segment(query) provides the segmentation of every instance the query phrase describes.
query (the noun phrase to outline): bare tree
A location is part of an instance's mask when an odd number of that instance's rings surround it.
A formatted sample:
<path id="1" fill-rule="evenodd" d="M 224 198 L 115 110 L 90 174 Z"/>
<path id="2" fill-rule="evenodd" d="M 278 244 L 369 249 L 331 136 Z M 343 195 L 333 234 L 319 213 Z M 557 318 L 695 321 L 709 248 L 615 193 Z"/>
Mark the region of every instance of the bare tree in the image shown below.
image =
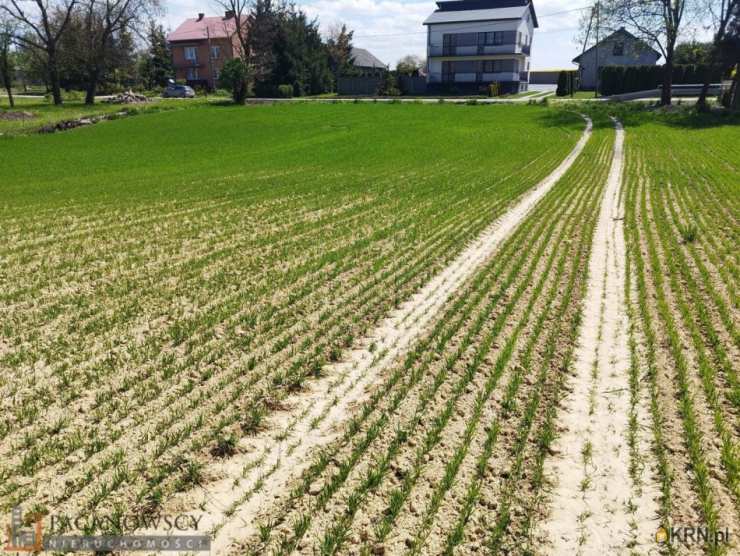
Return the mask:
<path id="1" fill-rule="evenodd" d="M 672 80 L 675 46 L 681 30 L 687 6 L 689 0 L 605 0 L 601 5 L 601 18 L 609 28 L 624 26 L 630 29 L 635 35 L 659 49 L 665 60 L 663 75 L 663 84 L 661 96 L 661 105 L 670 105 L 672 94 Z"/>
<path id="2" fill-rule="evenodd" d="M 703 86 L 696 107 L 701 111 L 708 110 L 707 98 L 710 81 L 714 69 L 721 64 L 721 49 L 730 29 L 730 24 L 740 8 L 740 0 L 702 0 L 698 6 L 705 18 L 711 22 L 713 31 L 713 40 L 709 52 L 707 67 L 705 68 Z"/>
<path id="3" fill-rule="evenodd" d="M 224 10 L 225 14 L 230 17 L 224 19 L 224 24 L 227 26 L 229 19 L 234 18 L 234 26 L 235 30 L 234 37 L 236 40 L 240 58 L 246 61 L 249 56 L 249 37 L 247 21 L 252 7 L 252 0 L 216 0 L 216 3 Z"/>
<path id="4" fill-rule="evenodd" d="M 81 53 L 86 75 L 86 91 L 85 104 L 94 104 L 98 83 L 106 68 L 110 43 L 114 36 L 134 27 L 136 23 L 141 23 L 158 8 L 158 0 L 81 0 L 82 11 L 79 15 L 82 19 L 83 39 L 85 46 L 84 52 Z"/>
<path id="5" fill-rule="evenodd" d="M 0 10 L 6 13 L 20 24 L 20 28 L 16 34 L 14 40 L 23 45 L 41 51 L 45 54 L 54 104 L 61 105 L 62 100 L 57 60 L 58 50 L 58 43 L 68 24 L 73 10 L 79 0 L 1 0 L 0 5 Z M 30 29 L 31 33 L 24 33 L 23 27 Z"/>
<path id="6" fill-rule="evenodd" d="M 6 89 L 9 100 L 9 104 L 12 109 L 15 106 L 12 88 L 14 69 L 14 65 L 12 61 L 12 53 L 13 39 L 15 32 L 15 26 L 14 22 L 0 12 L 0 81 Z"/>
<path id="7" fill-rule="evenodd" d="M 234 59 L 222 68 L 221 78 L 229 82 L 235 102 L 243 103 L 247 96 L 249 87 L 251 47 L 248 21 L 253 5 L 252 0 L 216 0 L 216 3 L 225 11 L 224 24 L 226 30 L 230 32 L 230 20 L 234 20 L 234 33 L 231 39 L 236 51 Z M 240 66 L 232 66 L 238 62 Z"/>

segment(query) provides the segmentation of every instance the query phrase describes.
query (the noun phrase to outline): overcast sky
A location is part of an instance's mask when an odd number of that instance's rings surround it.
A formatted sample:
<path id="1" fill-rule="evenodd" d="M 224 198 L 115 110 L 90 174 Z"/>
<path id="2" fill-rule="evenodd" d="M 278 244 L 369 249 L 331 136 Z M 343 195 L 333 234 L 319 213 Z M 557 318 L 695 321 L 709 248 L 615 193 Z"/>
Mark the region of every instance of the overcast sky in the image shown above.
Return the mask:
<path id="1" fill-rule="evenodd" d="M 338 22 L 346 23 L 355 33 L 354 45 L 368 49 L 384 62 L 395 67 L 396 62 L 405 54 L 415 54 L 423 57 L 426 53 L 426 31 L 422 23 L 436 7 L 434 0 L 301 0 L 296 3 L 312 16 L 318 16 L 322 31 Z M 580 53 L 581 47 L 574 42 L 578 31 L 579 19 L 583 11 L 578 9 L 588 5 L 590 0 L 533 0 L 539 21 L 539 28 L 535 30 L 532 52 L 532 69 L 576 68 L 570 61 Z M 164 0 L 165 11 L 164 24 L 174 30 L 184 18 L 195 17 L 199 11 L 214 16 L 223 10 L 212 0 Z"/>

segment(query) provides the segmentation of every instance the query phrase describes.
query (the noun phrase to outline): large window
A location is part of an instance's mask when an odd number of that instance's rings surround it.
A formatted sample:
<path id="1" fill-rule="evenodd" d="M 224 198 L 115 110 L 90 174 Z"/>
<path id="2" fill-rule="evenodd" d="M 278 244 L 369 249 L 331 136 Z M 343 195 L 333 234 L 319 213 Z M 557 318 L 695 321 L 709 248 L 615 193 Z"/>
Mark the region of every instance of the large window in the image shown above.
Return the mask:
<path id="1" fill-rule="evenodd" d="M 458 47 L 470 47 L 497 46 L 507 44 L 514 44 L 517 37 L 516 31 L 497 31 L 493 32 L 443 34 L 443 46 L 446 50 L 451 51 Z"/>
<path id="2" fill-rule="evenodd" d="M 185 60 L 193 62 L 197 61 L 197 48 L 195 47 L 184 47 L 184 54 Z"/>
<path id="3" fill-rule="evenodd" d="M 473 61 L 463 60 L 465 61 L 447 61 L 443 62 L 443 74 L 457 74 L 464 73 L 468 74 L 475 73 L 485 73 L 514 72 L 518 71 L 518 62 L 515 60 L 491 60 Z"/>
<path id="4" fill-rule="evenodd" d="M 505 33 L 497 31 L 495 32 L 487 32 L 479 34 L 479 43 L 487 46 L 494 45 L 500 45 L 504 44 L 505 40 Z"/>

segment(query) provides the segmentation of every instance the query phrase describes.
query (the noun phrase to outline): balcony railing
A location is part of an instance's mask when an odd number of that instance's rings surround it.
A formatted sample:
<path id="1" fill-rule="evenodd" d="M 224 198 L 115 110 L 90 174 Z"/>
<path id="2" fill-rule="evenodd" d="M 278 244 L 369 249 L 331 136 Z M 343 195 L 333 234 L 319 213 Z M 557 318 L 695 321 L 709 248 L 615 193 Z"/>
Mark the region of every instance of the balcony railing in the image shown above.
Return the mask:
<path id="1" fill-rule="evenodd" d="M 517 81 L 518 74 L 510 72 L 495 72 L 491 73 L 471 72 L 456 72 L 452 73 L 445 72 L 441 73 L 432 73 L 428 75 L 428 83 L 479 83 L 484 84 L 494 82 L 510 82 Z"/>
<path id="2" fill-rule="evenodd" d="M 531 51 L 530 45 L 507 44 L 500 45 L 458 46 L 431 46 L 429 49 L 429 56 L 476 56 L 500 54 L 514 54 L 521 53 L 529 55 Z"/>

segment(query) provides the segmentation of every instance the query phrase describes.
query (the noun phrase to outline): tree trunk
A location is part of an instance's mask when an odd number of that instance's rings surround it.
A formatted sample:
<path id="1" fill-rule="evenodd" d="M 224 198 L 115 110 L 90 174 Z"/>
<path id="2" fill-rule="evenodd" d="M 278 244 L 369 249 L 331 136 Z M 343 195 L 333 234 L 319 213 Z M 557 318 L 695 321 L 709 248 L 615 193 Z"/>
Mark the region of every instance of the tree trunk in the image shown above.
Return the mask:
<path id="1" fill-rule="evenodd" d="M 5 86 L 6 91 L 8 96 L 10 108 L 14 108 L 14 98 L 12 92 L 12 86 L 11 77 L 13 70 L 10 66 L 10 62 L 6 59 L 0 60 L 0 77 Z"/>
<path id="2" fill-rule="evenodd" d="M 709 90 L 713 66 L 714 60 L 714 55 L 710 54 L 711 58 L 708 64 L 704 68 L 704 77 L 702 86 L 699 97 L 697 101 L 697 110 L 700 112 L 707 112 L 709 109 L 707 102 L 708 90 Z"/>
<path id="3" fill-rule="evenodd" d="M 13 94 L 12 93 L 11 85 L 9 80 L 6 80 L 6 89 L 9 101 L 9 105 L 11 109 L 15 107 Z"/>
<path id="4" fill-rule="evenodd" d="M 93 105 L 95 101 L 99 71 L 96 67 L 91 72 L 89 76 L 88 81 L 86 89 L 85 105 Z"/>
<path id="5" fill-rule="evenodd" d="M 666 58 L 666 62 L 663 68 L 663 78 L 660 105 L 663 106 L 669 106 L 672 102 L 672 97 L 673 65 L 673 49 L 669 49 Z"/>
<path id="6" fill-rule="evenodd" d="M 715 36 L 714 41 L 710 48 L 709 55 L 709 59 L 705 60 L 703 84 L 697 104 L 697 109 L 701 112 L 708 112 L 708 107 L 707 100 L 709 88 L 714 69 L 721 65 L 719 46 L 718 46 L 722 39 L 723 33 L 720 33 Z"/>
<path id="7" fill-rule="evenodd" d="M 48 64 L 49 82 L 51 89 L 54 105 L 58 106 L 63 104 L 63 101 L 61 93 L 59 74 L 57 66 L 56 53 L 54 46 L 51 45 L 47 48 Z"/>

